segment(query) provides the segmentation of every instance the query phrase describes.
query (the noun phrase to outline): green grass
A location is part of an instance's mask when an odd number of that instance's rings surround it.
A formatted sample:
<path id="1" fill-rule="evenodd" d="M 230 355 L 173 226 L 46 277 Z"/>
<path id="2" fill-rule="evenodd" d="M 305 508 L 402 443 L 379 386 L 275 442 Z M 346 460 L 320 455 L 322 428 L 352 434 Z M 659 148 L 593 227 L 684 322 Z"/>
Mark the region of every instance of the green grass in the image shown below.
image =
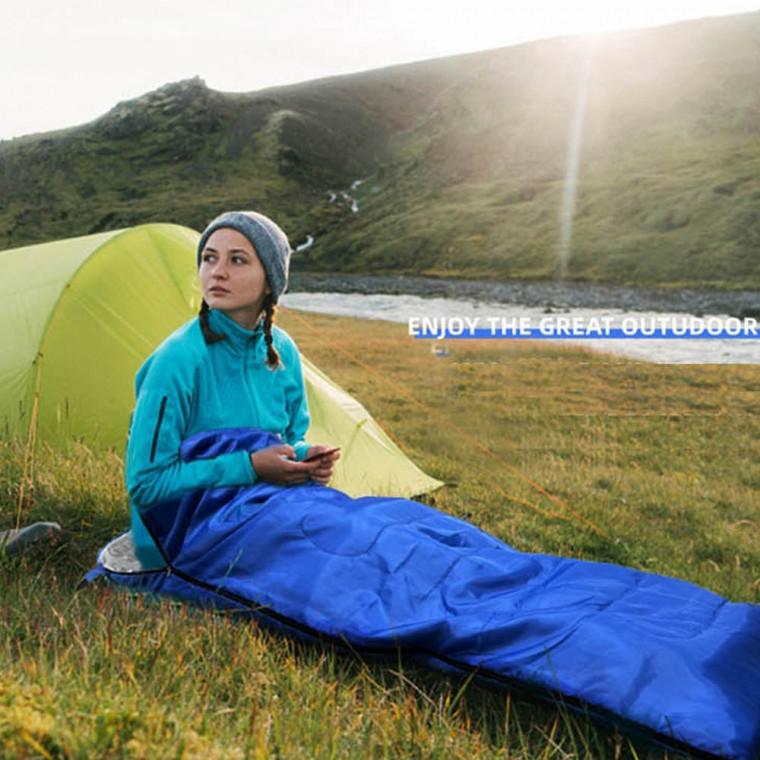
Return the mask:
<path id="1" fill-rule="evenodd" d="M 0 562 L 0 757 L 285 757 L 375 757 L 644 758 L 650 750 L 552 706 L 537 706 L 497 689 L 397 660 L 365 661 L 323 647 L 294 642 L 228 614 L 216 614 L 128 595 L 99 584 L 76 592 L 76 583 L 93 564 L 97 548 L 128 525 L 121 456 L 92 451 L 80 443 L 63 453 L 39 444 L 35 458 L 33 504 L 25 520 L 58 519 L 67 533 L 56 549 Z M 760 369 L 749 366 L 657 366 L 577 350 L 522 343 L 455 342 L 447 359 L 432 357 L 429 343 L 408 338 L 404 326 L 282 311 L 279 319 L 307 356 L 362 401 L 416 462 L 450 485 L 423 499 L 437 508 L 469 520 L 520 549 L 619 563 L 696 582 L 736 601 L 760 602 L 760 505 L 756 497 L 760 480 Z M 0 443 L 0 525 L 14 522 L 24 450 L 16 441 Z M 560 505 L 535 490 L 531 480 L 562 501 Z"/>

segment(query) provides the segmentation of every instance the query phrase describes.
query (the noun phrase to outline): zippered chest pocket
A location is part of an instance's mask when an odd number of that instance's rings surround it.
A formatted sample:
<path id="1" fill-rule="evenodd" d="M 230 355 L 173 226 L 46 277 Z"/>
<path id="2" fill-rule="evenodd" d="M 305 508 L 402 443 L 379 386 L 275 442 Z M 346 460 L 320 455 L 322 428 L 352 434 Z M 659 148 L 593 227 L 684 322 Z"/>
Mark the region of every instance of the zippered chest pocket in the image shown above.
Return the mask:
<path id="1" fill-rule="evenodd" d="M 149 461 L 154 462 L 160 429 L 164 417 L 166 406 L 168 400 L 168 396 L 163 396 L 161 400 L 158 413 L 155 427 L 152 440 Z"/>

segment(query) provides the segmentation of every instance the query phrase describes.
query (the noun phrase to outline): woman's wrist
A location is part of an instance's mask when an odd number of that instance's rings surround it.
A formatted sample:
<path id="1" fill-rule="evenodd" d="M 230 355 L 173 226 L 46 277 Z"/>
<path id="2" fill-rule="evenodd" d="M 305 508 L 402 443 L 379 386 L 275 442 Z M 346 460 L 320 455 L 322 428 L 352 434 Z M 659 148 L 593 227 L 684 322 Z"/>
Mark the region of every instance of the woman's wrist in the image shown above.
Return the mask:
<path id="1" fill-rule="evenodd" d="M 311 445 L 305 441 L 299 441 L 293 445 L 295 456 L 296 461 L 301 461 L 306 458 L 311 447 Z"/>

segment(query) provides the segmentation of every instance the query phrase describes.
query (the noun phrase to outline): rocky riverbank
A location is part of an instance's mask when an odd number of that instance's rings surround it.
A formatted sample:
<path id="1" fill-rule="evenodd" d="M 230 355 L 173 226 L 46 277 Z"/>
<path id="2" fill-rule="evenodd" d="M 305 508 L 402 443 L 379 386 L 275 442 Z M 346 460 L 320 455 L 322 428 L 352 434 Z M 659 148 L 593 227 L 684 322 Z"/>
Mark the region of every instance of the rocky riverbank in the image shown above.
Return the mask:
<path id="1" fill-rule="evenodd" d="M 649 289 L 580 282 L 574 283 L 554 281 L 518 281 L 502 282 L 406 276 L 376 276 L 302 273 L 292 271 L 289 292 L 323 292 L 412 295 L 424 297 L 443 297 L 487 302 L 521 304 L 550 311 L 577 308 L 614 308 L 628 311 L 681 312 L 700 316 L 706 314 L 727 314 L 739 317 L 754 317 L 760 319 L 760 291 L 729 291 L 686 289 Z"/>

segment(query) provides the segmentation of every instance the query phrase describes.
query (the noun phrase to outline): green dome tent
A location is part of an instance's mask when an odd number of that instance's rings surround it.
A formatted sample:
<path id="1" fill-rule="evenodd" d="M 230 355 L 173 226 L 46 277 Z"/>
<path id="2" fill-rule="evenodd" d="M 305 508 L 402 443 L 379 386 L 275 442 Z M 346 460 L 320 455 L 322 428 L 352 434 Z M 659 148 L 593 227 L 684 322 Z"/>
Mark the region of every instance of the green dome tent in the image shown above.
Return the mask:
<path id="1" fill-rule="evenodd" d="M 23 247 L 0 252 L 0 423 L 4 435 L 63 444 L 77 438 L 93 449 L 112 448 L 120 455 L 124 453 L 130 414 L 134 404 L 134 376 L 141 363 L 166 336 L 197 313 L 200 302 L 195 261 L 198 232 L 175 224 L 151 223 L 132 228 Z M 415 466 L 356 401 L 303 356 L 303 364 L 312 421 L 308 439 L 343 447 L 331 485 L 355 496 L 368 494 L 410 496 L 430 491 L 442 484 Z"/>

